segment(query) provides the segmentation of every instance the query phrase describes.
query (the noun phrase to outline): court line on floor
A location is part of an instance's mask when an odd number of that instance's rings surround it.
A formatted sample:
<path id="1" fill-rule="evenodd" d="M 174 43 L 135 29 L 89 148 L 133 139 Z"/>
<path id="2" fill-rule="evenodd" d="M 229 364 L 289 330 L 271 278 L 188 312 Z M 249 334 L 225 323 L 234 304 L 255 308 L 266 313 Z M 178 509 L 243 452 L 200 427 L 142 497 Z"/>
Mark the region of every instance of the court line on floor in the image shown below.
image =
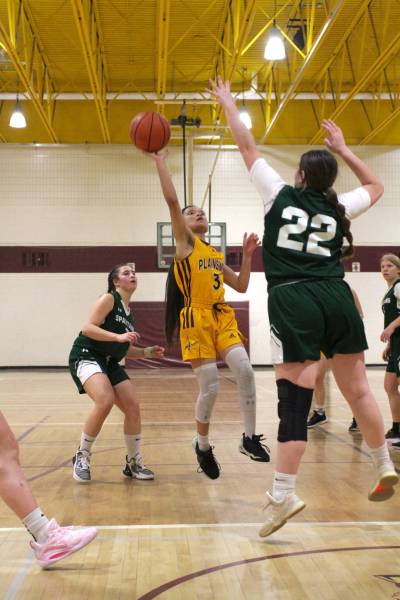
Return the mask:
<path id="1" fill-rule="evenodd" d="M 255 557 L 217 565 L 193 572 L 169 581 L 153 589 L 139 597 L 137 600 L 151 600 L 165 592 L 180 585 L 181 584 L 194 579 L 217 572 L 223 571 L 234 567 L 283 558 L 289 558 L 301 556 L 306 556 L 322 554 L 328 554 L 336 552 L 342 553 L 345 552 L 368 551 L 400 549 L 400 545 L 386 545 L 382 546 L 359 546 L 347 547 L 327 548 L 280 553 Z"/>
<path id="2" fill-rule="evenodd" d="M 134 525 L 130 524 L 122 525 L 94 525 L 99 531 L 138 530 L 157 530 L 180 529 L 207 529 L 240 528 L 254 528 L 262 526 L 262 522 L 254 523 L 238 522 L 240 523 L 194 523 L 186 524 L 182 523 L 166 524 L 142 524 Z M 338 527 L 383 526 L 400 526 L 400 521 L 336 521 L 316 522 L 312 521 L 300 522 L 301 521 L 293 522 L 286 523 L 285 528 L 290 527 Z M 25 527 L 0 527 L 0 533 L 15 532 L 26 532 Z"/>
<path id="3" fill-rule="evenodd" d="M 14 577 L 9 586 L 2 600 L 13 600 L 16 598 L 19 591 L 31 567 L 34 562 L 33 556 L 26 559 Z"/>
<path id="4" fill-rule="evenodd" d="M 38 422 L 34 424 L 18 437 L 17 438 L 17 442 L 19 442 L 25 438 L 33 431 L 38 427 L 45 421 L 50 417 L 46 416 L 43 418 Z"/>
<path id="5" fill-rule="evenodd" d="M 351 443 L 340 436 L 332 432 L 327 430 L 320 426 L 318 426 L 314 428 L 314 429 L 322 432 L 325 436 L 330 437 L 355 450 L 361 454 L 370 458 L 370 454 L 353 443 Z M 361 443 L 361 439 L 359 437 L 360 441 Z"/>

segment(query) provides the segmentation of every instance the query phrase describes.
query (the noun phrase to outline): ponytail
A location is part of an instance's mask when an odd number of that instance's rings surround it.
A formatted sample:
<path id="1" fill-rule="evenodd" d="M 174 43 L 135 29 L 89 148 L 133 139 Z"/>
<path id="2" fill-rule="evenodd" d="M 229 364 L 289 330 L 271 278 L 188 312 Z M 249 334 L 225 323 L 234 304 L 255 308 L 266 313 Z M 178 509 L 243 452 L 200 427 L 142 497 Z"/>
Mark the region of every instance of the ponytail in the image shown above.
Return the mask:
<path id="1" fill-rule="evenodd" d="M 345 207 L 338 200 L 338 196 L 333 188 L 328 188 L 325 193 L 326 199 L 330 205 L 334 208 L 336 213 L 337 219 L 341 226 L 344 234 L 344 236 L 347 240 L 349 245 L 346 247 L 342 247 L 342 259 L 347 259 L 354 255 L 353 236 L 350 230 L 350 221 L 345 215 Z"/>
<path id="2" fill-rule="evenodd" d="M 108 287 L 107 291 L 108 293 L 112 293 L 116 288 L 114 283 L 114 279 L 116 279 L 122 266 L 126 265 L 128 263 L 121 263 L 121 264 L 114 266 L 108 275 L 107 279 Z"/>
<path id="3" fill-rule="evenodd" d="M 180 322 L 180 314 L 181 310 L 184 306 L 184 301 L 183 296 L 176 282 L 174 274 L 174 263 L 172 263 L 169 270 L 167 278 L 165 299 L 166 303 L 165 320 L 165 332 L 167 344 L 170 345 L 173 343 L 174 333 L 178 338 Z"/>

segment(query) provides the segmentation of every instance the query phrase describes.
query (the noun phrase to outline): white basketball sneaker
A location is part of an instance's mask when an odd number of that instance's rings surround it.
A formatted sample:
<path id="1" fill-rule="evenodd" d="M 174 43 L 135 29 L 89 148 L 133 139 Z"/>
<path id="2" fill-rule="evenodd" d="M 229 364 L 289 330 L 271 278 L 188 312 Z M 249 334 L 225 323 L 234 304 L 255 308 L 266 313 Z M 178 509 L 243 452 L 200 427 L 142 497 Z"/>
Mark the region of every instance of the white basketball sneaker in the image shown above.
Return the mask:
<path id="1" fill-rule="evenodd" d="M 368 499 L 371 501 L 385 501 L 394 495 L 394 486 L 399 482 L 399 477 L 394 468 L 393 463 L 389 462 L 377 468 L 376 476 L 376 480 L 374 485 L 368 494 Z"/>
<path id="2" fill-rule="evenodd" d="M 289 519 L 305 508 L 305 504 L 299 497 L 292 493 L 287 495 L 283 500 L 279 501 L 275 500 L 269 492 L 266 492 L 267 499 L 267 503 L 264 509 L 267 511 L 267 519 L 263 524 L 258 534 L 262 537 L 267 537 L 282 527 L 287 521 Z"/>

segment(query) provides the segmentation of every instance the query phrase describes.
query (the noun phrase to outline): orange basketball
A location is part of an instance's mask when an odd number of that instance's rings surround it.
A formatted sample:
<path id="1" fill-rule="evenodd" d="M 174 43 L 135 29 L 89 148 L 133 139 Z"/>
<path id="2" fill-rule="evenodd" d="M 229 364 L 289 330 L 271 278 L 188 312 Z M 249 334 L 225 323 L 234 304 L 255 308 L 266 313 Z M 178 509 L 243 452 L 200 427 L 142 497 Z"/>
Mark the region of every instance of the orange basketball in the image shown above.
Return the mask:
<path id="1" fill-rule="evenodd" d="M 139 149 L 149 152 L 157 152 L 166 146 L 170 138 L 170 126 L 166 118 L 157 112 L 148 111 L 137 114 L 131 122 L 129 132 L 132 143 Z"/>

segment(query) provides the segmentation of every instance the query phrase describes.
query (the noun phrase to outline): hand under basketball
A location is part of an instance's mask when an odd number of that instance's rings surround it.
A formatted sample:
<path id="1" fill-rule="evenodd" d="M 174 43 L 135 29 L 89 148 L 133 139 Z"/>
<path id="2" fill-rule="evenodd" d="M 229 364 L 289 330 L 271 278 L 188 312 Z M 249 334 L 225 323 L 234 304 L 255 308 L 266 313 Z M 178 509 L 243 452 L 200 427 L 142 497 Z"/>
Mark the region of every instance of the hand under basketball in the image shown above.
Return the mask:
<path id="1" fill-rule="evenodd" d="M 167 148 L 164 148 L 156 152 L 147 152 L 143 150 L 142 151 L 143 154 L 150 157 L 151 158 L 155 161 L 158 162 L 162 162 L 166 161 L 167 158 L 169 153 Z"/>

